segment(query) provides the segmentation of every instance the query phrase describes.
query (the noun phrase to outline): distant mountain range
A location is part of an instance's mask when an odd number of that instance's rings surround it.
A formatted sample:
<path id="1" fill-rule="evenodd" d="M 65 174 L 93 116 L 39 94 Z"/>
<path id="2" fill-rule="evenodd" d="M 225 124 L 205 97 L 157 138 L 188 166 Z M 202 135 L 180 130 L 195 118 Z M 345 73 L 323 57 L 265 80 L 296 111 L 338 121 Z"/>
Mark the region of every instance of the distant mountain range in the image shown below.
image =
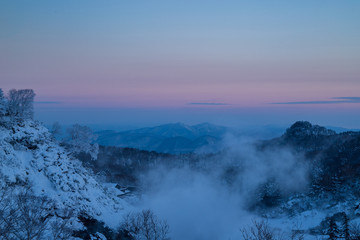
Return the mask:
<path id="1" fill-rule="evenodd" d="M 220 150 L 222 141 L 226 134 L 230 134 L 236 136 L 249 137 L 257 139 L 269 139 L 280 136 L 286 129 L 286 127 L 267 125 L 269 126 L 242 128 L 236 129 L 207 123 L 203 123 L 195 125 L 187 125 L 183 123 L 171 123 L 153 127 L 140 128 L 133 130 L 121 131 L 107 130 L 95 132 L 98 136 L 97 143 L 104 146 L 110 146 L 127 147 L 150 151 L 154 151 L 164 153 L 178 154 L 191 152 L 206 153 L 215 152 Z M 348 131 L 346 130 L 348 129 L 332 127 L 327 128 L 340 132 Z"/>
<path id="2" fill-rule="evenodd" d="M 221 140 L 230 129 L 226 127 L 214 125 L 209 123 L 204 123 L 190 126 L 182 123 L 175 123 L 173 124 L 167 124 L 154 127 L 143 128 L 127 131 L 120 132 L 112 131 L 101 131 L 96 133 L 98 136 L 97 143 L 104 146 L 114 146 L 138 148 L 144 150 L 168 153 L 182 153 L 198 151 L 217 151 Z"/>

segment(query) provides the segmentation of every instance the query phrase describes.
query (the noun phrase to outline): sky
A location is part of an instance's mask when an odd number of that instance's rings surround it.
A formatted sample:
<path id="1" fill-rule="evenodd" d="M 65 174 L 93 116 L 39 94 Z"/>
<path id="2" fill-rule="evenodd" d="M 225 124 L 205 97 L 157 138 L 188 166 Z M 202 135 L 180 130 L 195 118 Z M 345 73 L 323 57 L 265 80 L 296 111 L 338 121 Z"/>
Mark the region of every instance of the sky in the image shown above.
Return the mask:
<path id="1" fill-rule="evenodd" d="M 5 92 L 11 89 L 33 88 L 37 95 L 35 104 L 36 118 L 47 123 L 53 122 L 131 126 L 144 126 L 172 122 L 198 123 L 207 122 L 234 126 L 243 125 L 290 124 L 297 120 L 306 120 L 323 125 L 331 125 L 360 129 L 360 0 L 314 0 L 292 1 L 285 0 L 264 1 L 185 1 L 153 0 L 123 1 L 67 0 L 59 1 L 1 0 L 0 5 L 0 86 Z"/>

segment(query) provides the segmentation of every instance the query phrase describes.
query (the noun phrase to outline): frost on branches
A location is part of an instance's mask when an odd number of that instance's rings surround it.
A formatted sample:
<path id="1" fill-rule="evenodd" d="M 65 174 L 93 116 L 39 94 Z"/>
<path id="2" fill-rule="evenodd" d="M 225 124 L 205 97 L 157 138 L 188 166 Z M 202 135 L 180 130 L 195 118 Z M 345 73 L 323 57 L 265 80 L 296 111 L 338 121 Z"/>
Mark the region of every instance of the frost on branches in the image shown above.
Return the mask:
<path id="1" fill-rule="evenodd" d="M 78 154 L 82 152 L 90 154 L 91 158 L 96 161 L 98 155 L 99 147 L 97 143 L 93 144 L 93 143 L 97 138 L 97 137 L 88 126 L 82 126 L 78 124 L 74 124 L 70 129 L 68 129 L 69 138 L 70 138 L 68 143 L 69 145 L 69 150 L 74 153 Z"/>

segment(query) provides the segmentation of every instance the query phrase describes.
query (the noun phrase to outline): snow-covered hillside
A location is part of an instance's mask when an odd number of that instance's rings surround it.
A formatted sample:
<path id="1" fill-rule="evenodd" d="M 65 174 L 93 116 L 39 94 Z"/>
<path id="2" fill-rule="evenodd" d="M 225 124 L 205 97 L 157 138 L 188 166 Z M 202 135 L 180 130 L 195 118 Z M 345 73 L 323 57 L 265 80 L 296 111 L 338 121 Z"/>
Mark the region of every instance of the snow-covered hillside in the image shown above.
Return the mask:
<path id="1" fill-rule="evenodd" d="M 30 120 L 16 122 L 7 127 L 0 127 L 0 176 L 2 188 L 12 185 L 24 186 L 25 185 L 29 186 L 33 194 L 40 197 L 45 197 L 54 201 L 59 209 L 69 208 L 76 213 L 85 213 L 91 217 L 104 222 L 111 227 L 116 227 L 122 219 L 123 210 L 129 205 L 123 200 L 115 195 L 110 195 L 109 191 L 102 186 L 97 182 L 89 171 L 84 168 L 79 160 L 75 159 L 62 147 L 57 143 L 47 129 L 38 122 Z"/>

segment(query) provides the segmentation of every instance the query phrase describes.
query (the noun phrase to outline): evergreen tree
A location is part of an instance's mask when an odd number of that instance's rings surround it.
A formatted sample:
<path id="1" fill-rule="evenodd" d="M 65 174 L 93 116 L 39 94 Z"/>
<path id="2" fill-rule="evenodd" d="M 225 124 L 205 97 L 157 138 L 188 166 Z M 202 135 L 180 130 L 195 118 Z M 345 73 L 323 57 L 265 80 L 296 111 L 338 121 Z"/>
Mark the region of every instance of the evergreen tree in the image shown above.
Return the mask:
<path id="1" fill-rule="evenodd" d="M 343 229 L 343 235 L 345 240 L 350 240 L 349 225 L 349 218 L 345 212 L 344 214 Z"/>
<path id="2" fill-rule="evenodd" d="M 338 233 L 338 228 L 336 223 L 334 219 L 334 218 L 331 217 L 329 223 L 329 228 L 328 232 L 329 240 L 333 240 L 337 239 Z"/>

